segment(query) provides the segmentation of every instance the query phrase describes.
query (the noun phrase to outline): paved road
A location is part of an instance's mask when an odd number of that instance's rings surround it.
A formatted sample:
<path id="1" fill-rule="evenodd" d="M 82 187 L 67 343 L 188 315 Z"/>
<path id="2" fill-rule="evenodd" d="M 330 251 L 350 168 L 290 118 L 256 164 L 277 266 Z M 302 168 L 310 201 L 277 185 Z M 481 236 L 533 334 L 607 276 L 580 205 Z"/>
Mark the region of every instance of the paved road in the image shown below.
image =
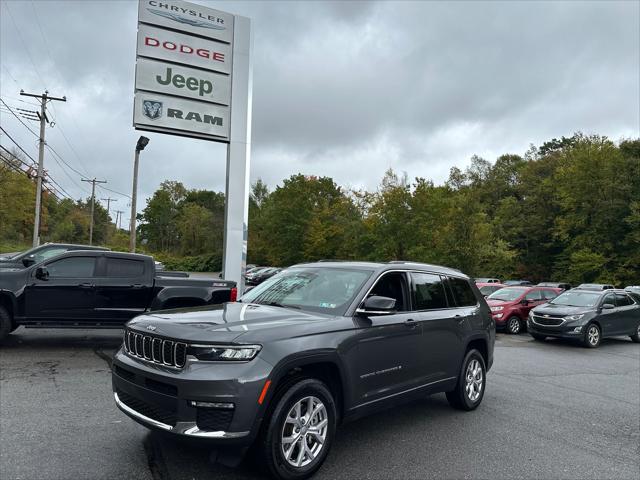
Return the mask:
<path id="1" fill-rule="evenodd" d="M 526 334 L 518 337 L 499 335 L 494 368 L 488 376 L 487 392 L 481 407 L 471 414 L 450 410 L 443 395 L 436 395 L 341 427 L 331 454 L 316 479 L 354 478 L 389 479 L 467 478 L 532 479 L 640 479 L 640 347 L 626 339 L 606 340 L 598 350 L 589 350 L 555 340 L 545 344 L 533 343 Z M 263 470 L 247 461 L 235 470 L 211 464 L 207 448 L 151 434 L 118 411 L 111 397 L 109 361 L 120 342 L 120 332 L 35 330 L 20 329 L 12 335 L 9 344 L 0 348 L 0 477 L 4 480 L 20 479 L 134 479 L 144 480 L 241 479 L 262 478 Z"/>

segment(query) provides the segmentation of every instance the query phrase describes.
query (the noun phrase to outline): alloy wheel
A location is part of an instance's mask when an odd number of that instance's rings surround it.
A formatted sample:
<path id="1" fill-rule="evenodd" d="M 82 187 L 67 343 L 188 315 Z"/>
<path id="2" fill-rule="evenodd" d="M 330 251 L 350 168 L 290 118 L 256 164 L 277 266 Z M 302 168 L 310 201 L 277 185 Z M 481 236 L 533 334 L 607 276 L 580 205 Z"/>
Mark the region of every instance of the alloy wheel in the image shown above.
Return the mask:
<path id="1" fill-rule="evenodd" d="M 589 344 L 593 346 L 597 345 L 599 341 L 600 335 L 598 327 L 594 325 L 591 325 L 588 330 L 587 332 L 587 336 Z"/>
<path id="2" fill-rule="evenodd" d="M 314 396 L 307 396 L 296 402 L 289 411 L 284 423 L 281 434 L 281 448 L 284 458 L 290 465 L 298 468 L 308 465 L 320 454 L 324 446 L 328 428 L 328 420 L 327 409 L 321 400 Z"/>
<path id="3" fill-rule="evenodd" d="M 467 396 L 472 402 L 476 402 L 481 394 L 483 386 L 483 370 L 481 364 L 477 359 L 473 359 L 468 364 L 466 372 L 466 381 L 465 388 Z"/>
<path id="4" fill-rule="evenodd" d="M 509 319 L 508 327 L 511 334 L 517 334 L 519 333 L 521 328 L 520 323 L 520 322 L 517 318 L 513 317 Z"/>

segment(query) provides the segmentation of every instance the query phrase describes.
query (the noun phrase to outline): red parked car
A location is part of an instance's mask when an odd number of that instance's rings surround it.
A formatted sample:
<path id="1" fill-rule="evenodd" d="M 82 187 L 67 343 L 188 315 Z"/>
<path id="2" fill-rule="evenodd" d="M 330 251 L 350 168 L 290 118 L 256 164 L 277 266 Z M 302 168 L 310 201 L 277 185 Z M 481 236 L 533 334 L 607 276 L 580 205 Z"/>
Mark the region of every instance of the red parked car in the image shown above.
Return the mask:
<path id="1" fill-rule="evenodd" d="M 514 287 L 506 287 L 496 291 L 486 298 L 488 304 L 490 308 L 498 330 L 503 329 L 512 334 L 518 334 L 524 329 L 529 311 L 536 306 L 546 303 L 560 294 L 564 290 L 559 288 L 541 287 L 512 286 Z"/>

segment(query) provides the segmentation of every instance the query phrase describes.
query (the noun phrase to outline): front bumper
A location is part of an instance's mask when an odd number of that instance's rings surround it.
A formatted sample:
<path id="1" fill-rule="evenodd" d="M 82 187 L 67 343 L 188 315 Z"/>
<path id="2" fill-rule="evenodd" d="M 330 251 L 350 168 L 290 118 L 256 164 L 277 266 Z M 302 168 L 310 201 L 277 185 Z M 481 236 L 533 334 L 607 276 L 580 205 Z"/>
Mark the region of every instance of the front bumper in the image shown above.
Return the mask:
<path id="1" fill-rule="evenodd" d="M 527 332 L 550 337 L 562 338 L 579 339 L 584 335 L 584 326 L 578 324 L 574 324 L 555 326 L 545 326 L 537 324 L 530 319 L 527 320 Z"/>
<path id="2" fill-rule="evenodd" d="M 172 368 L 135 358 L 120 350 L 114 358 L 112 369 L 112 383 L 115 402 L 118 408 L 134 420 L 146 427 L 188 437 L 207 439 L 227 444 L 248 445 L 253 441 L 264 412 L 263 405 L 259 403 L 259 398 L 272 367 L 258 357 L 249 362 L 234 363 L 212 362 L 199 362 L 194 359 L 188 359 L 186 365 L 181 369 Z M 201 402 L 206 402 L 204 407 Z"/>

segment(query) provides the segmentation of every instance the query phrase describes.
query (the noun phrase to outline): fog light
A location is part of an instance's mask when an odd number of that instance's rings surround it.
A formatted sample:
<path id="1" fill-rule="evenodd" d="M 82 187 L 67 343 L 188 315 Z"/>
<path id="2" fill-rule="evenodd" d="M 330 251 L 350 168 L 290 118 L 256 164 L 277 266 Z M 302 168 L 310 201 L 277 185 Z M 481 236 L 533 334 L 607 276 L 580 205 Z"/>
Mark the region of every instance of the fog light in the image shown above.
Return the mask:
<path id="1" fill-rule="evenodd" d="M 503 314 L 501 313 L 497 314 L 494 314 L 494 317 L 497 318 L 502 318 L 503 316 Z"/>
<path id="2" fill-rule="evenodd" d="M 580 333 L 582 330 L 582 326 L 577 326 L 579 327 L 575 327 L 573 331 L 575 333 Z"/>
<path id="3" fill-rule="evenodd" d="M 229 409 L 234 409 L 234 404 L 232 403 L 207 402 L 197 401 L 190 401 L 190 405 L 194 407 L 208 408 Z"/>

